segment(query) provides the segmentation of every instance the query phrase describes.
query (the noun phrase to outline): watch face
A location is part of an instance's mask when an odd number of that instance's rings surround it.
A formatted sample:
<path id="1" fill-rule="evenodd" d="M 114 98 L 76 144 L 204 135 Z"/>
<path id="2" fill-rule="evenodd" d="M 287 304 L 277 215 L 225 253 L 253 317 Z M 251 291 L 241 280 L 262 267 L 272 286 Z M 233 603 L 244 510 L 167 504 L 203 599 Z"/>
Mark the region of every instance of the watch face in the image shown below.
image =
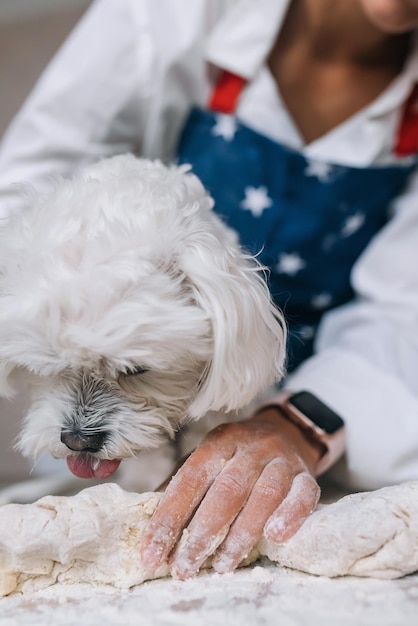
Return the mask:
<path id="1" fill-rule="evenodd" d="M 291 396 L 288 400 L 297 410 L 308 417 L 311 421 L 328 434 L 332 434 L 344 427 L 344 423 L 341 417 L 338 415 L 331 409 L 310 392 L 302 391 Z"/>

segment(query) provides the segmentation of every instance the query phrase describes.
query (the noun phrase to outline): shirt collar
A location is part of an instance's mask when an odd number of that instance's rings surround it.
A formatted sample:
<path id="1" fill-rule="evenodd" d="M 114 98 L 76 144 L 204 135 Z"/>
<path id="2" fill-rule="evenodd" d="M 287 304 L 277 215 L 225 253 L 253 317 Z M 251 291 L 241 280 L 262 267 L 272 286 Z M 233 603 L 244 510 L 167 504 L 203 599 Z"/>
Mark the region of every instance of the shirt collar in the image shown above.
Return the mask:
<path id="1" fill-rule="evenodd" d="M 412 48 L 403 70 L 368 108 L 368 118 L 376 118 L 382 116 L 402 106 L 412 91 L 413 87 L 418 83 L 418 30 L 413 37 Z"/>
<path id="2" fill-rule="evenodd" d="M 232 0 L 225 14 L 215 27 L 206 43 L 206 59 L 216 66 L 236 74 L 248 80 L 252 80 L 260 67 L 264 62 L 274 44 L 277 34 L 281 27 L 291 0 Z M 367 117 L 371 119 L 380 117 L 401 106 L 411 92 L 413 87 L 418 81 L 418 31 L 414 36 L 411 53 L 402 72 L 375 101 L 367 109 Z"/>
<path id="3" fill-rule="evenodd" d="M 248 80 L 252 79 L 265 60 L 274 43 L 277 33 L 280 28 L 291 0 L 236 0 L 230 6 L 225 15 L 215 27 L 207 40 L 206 49 L 206 59 L 211 63 L 238 75 Z"/>

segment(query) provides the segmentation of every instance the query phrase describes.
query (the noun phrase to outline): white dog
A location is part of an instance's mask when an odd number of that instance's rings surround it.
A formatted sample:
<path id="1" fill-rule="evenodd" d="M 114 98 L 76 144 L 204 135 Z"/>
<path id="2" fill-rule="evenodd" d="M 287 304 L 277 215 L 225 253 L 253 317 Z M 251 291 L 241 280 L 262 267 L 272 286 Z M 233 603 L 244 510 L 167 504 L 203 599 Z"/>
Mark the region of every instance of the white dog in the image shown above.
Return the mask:
<path id="1" fill-rule="evenodd" d="M 187 420 L 197 419 L 214 410 L 233 411 L 245 405 L 282 375 L 286 331 L 281 315 L 273 305 L 259 264 L 238 246 L 235 236 L 212 211 L 213 202 L 188 167 L 171 167 L 126 155 L 103 160 L 72 180 L 59 180 L 50 196 L 37 199 L 30 208 L 13 218 L 0 234 L 0 395 L 12 395 L 12 371 L 22 370 L 32 391 L 32 401 L 18 445 L 24 454 L 36 457 L 48 451 L 56 458 L 66 458 L 70 470 L 78 476 L 103 478 L 114 472 L 121 460 L 156 446 Z"/>

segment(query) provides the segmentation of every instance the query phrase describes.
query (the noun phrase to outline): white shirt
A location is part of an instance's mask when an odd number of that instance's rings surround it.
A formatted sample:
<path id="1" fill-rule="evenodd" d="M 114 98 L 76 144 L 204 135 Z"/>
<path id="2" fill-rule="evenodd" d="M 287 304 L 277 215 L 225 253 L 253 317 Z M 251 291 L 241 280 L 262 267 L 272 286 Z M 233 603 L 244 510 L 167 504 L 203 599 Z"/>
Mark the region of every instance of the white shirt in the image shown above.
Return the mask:
<path id="1" fill-rule="evenodd" d="M 39 192 L 47 191 L 52 175 L 69 175 L 95 159 L 130 150 L 151 158 L 170 159 L 174 154 L 178 136 L 191 104 L 205 105 L 211 89 L 211 64 L 230 70 L 249 79 L 249 85 L 240 99 L 236 115 L 245 123 L 269 137 L 301 151 L 308 159 L 357 166 L 390 163 L 402 106 L 418 76 L 418 53 L 414 50 L 402 74 L 373 103 L 324 136 L 305 146 L 264 63 L 291 0 L 97 0 L 50 64 L 3 139 L 0 149 L 0 219 L 25 206 L 19 182 L 28 180 Z M 287 379 L 286 386 L 294 390 L 310 389 L 345 419 L 348 435 L 347 457 L 332 470 L 333 477 L 347 488 L 366 489 L 418 478 L 418 174 L 405 192 L 393 205 L 393 219 L 373 240 L 352 269 L 352 283 L 356 300 L 327 314 L 321 324 L 315 354 Z"/>

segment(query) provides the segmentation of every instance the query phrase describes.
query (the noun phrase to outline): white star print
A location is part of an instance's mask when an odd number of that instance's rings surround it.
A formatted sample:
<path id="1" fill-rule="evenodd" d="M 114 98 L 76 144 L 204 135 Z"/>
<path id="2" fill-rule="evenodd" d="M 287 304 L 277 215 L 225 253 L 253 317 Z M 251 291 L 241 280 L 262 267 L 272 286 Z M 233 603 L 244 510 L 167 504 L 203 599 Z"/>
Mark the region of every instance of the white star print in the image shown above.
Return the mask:
<path id="1" fill-rule="evenodd" d="M 300 327 L 298 330 L 298 334 L 302 340 L 303 339 L 308 340 L 313 338 L 315 333 L 315 328 L 312 326 L 307 325 Z"/>
<path id="2" fill-rule="evenodd" d="M 323 292 L 313 297 L 311 301 L 311 305 L 316 309 L 324 309 L 328 307 L 331 303 L 332 301 L 332 295 L 326 292 Z"/>
<path id="3" fill-rule="evenodd" d="M 306 265 L 305 261 L 302 259 L 298 253 L 283 253 L 279 256 L 279 260 L 276 266 L 276 272 L 286 274 L 293 276 L 303 269 Z"/>
<path id="4" fill-rule="evenodd" d="M 351 216 L 346 219 L 341 230 L 341 237 L 349 237 L 357 231 L 362 227 L 365 221 L 365 217 L 364 213 L 358 212 Z"/>
<path id="5" fill-rule="evenodd" d="M 323 162 L 316 161 L 311 161 L 306 168 L 304 174 L 308 176 L 316 177 L 319 181 L 323 182 L 327 182 L 330 178 L 331 174 L 332 174 L 333 166 L 327 163 Z"/>
<path id="6" fill-rule="evenodd" d="M 213 135 L 223 137 L 227 141 L 231 141 L 234 137 L 237 130 L 237 123 L 235 117 L 231 115 L 223 114 L 218 114 L 216 117 L 216 122 L 211 131 Z"/>
<path id="7" fill-rule="evenodd" d="M 257 188 L 249 186 L 245 188 L 245 198 L 240 204 L 241 208 L 251 211 L 253 217 L 259 217 L 263 214 L 264 210 L 272 206 L 273 203 L 271 199 L 268 195 L 266 187 L 262 186 Z"/>

